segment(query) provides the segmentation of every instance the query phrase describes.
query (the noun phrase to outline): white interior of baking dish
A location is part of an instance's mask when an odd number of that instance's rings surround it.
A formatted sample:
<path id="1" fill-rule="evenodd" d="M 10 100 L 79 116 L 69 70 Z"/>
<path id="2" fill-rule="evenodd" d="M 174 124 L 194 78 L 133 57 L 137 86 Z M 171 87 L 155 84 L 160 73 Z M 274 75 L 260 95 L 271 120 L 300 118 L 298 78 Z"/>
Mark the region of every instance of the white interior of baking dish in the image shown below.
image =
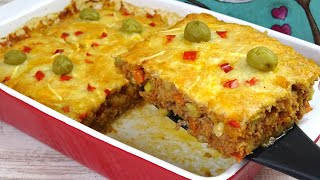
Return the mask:
<path id="1" fill-rule="evenodd" d="M 243 21 L 224 15 L 200 8 L 173 0 L 125 0 L 137 6 L 147 7 L 155 9 L 160 9 L 177 13 L 182 16 L 191 13 L 198 13 L 202 12 L 211 14 L 215 16 L 219 19 L 227 22 L 231 22 L 249 25 L 261 31 L 267 31 L 269 35 L 276 38 L 285 44 L 292 46 L 299 52 L 304 55 L 315 60 L 320 65 L 320 47 L 316 45 L 298 39 Z M 26 1 L 22 0 L 15 0 L 0 7 L 0 37 L 4 37 L 9 33 L 20 27 L 33 17 L 45 16 L 50 13 L 61 11 L 64 7 L 70 3 L 70 0 L 30 0 Z M 187 178 L 196 179 L 204 178 L 184 170 L 178 167 L 129 146 L 104 135 L 67 117 L 31 99 L 7 87 L 0 83 L 0 89 L 51 116 L 94 137 L 147 160 Z M 320 114 L 320 91 L 318 87 L 319 81 L 314 85 L 315 92 L 314 97 L 310 104 L 314 109 L 305 116 L 299 125 L 306 134 L 314 141 L 320 134 L 320 122 L 317 118 Z M 246 164 L 246 160 L 241 162 L 242 163 L 236 164 L 220 175 L 215 177 L 205 178 L 206 179 L 225 179 L 229 178 L 237 172 L 242 167 Z"/>

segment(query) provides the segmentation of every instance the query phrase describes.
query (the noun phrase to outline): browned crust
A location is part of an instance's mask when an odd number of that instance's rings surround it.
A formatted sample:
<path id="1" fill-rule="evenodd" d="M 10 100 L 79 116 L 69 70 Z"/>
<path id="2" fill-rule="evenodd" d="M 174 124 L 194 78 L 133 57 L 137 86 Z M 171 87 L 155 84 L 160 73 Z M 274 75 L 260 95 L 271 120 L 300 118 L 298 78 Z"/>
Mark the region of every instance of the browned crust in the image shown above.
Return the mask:
<path id="1" fill-rule="evenodd" d="M 269 141 L 270 137 L 277 137 L 286 130 L 293 126 L 294 122 L 297 122 L 308 110 L 309 105 L 308 98 L 312 93 L 312 84 L 308 87 L 301 85 L 293 85 L 291 95 L 287 99 L 279 100 L 274 106 L 266 107 L 260 118 L 253 121 L 249 121 L 242 129 L 232 127 L 227 124 L 224 125 L 224 134 L 219 137 L 215 135 L 213 130 L 215 123 L 219 122 L 218 120 L 208 116 L 207 109 L 198 105 L 194 102 L 186 95 L 176 89 L 172 83 L 166 82 L 161 79 L 151 78 L 146 72 L 145 77 L 145 81 L 140 86 L 148 82 L 153 86 L 152 90 L 148 92 L 141 91 L 140 94 L 146 101 L 155 105 L 173 112 L 181 117 L 185 120 L 189 127 L 188 131 L 200 141 L 208 143 L 212 147 L 219 151 L 225 155 L 234 157 L 239 160 L 250 153 L 259 146 Z M 117 65 L 117 66 L 128 79 L 132 79 L 132 71 L 139 69 L 142 70 L 142 67 L 124 62 Z M 199 116 L 195 118 L 185 107 L 186 103 L 191 103 L 196 106 Z"/>

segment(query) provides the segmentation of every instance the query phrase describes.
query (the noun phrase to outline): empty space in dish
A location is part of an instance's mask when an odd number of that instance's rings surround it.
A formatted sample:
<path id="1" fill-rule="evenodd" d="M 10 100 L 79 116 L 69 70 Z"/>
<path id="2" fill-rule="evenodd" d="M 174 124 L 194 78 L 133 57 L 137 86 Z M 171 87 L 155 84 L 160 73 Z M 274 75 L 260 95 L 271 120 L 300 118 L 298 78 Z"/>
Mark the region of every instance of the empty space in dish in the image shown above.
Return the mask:
<path id="1" fill-rule="evenodd" d="M 207 176 L 213 175 L 223 179 L 230 177 L 238 171 L 245 163 L 235 164 L 234 160 L 224 158 L 214 150 L 208 148 L 205 143 L 200 143 L 183 129 L 177 130 L 174 123 L 172 122 L 153 106 L 149 105 L 144 105 L 128 112 L 121 118 L 113 124 L 114 131 L 107 135 L 111 137 L 168 162 L 194 173 Z M 276 38 L 284 43 L 292 46 L 299 52 L 306 56 L 314 59 L 319 64 L 319 60 L 320 48 L 312 44 L 284 35 L 266 29 L 258 26 L 223 15 L 178 2 L 165 0 L 129 0 L 127 1 L 138 6 L 145 6 L 152 8 L 160 9 L 178 13 L 182 16 L 193 12 L 202 12 L 209 13 L 224 21 L 251 25 L 261 31 L 268 31 L 271 36 Z M 1 10 L 5 16 L 0 16 L 0 36 L 2 37 L 20 27 L 29 19 L 33 17 L 43 16 L 49 13 L 56 12 L 62 9 L 70 1 L 55 1 L 51 0 L 41 1 L 33 1 L 26 4 L 23 1 L 17 0 L 13 2 L 6 4 Z M 320 112 L 320 93 L 318 87 L 319 80 L 314 86 L 315 94 L 313 99 L 310 103 L 314 110 L 304 116 L 300 124 L 301 127 L 312 140 L 316 139 L 320 131 L 320 124 L 316 119 Z M 179 168 L 173 169 L 164 162 L 161 162 L 156 159 L 150 161 L 179 174 L 185 174 Z M 66 122 L 73 121 L 59 114 L 50 112 L 52 115 Z M 10 11 L 10 7 L 15 7 L 20 6 L 23 10 L 18 13 Z M 187 173 L 187 178 L 193 178 L 197 177 Z M 122 149 L 131 153 L 126 147 L 118 146 Z M 149 158 L 139 154 L 143 158 L 149 160 Z M 79 129 L 80 124 L 73 126 Z M 5 7 L 6 11 L 2 11 Z"/>

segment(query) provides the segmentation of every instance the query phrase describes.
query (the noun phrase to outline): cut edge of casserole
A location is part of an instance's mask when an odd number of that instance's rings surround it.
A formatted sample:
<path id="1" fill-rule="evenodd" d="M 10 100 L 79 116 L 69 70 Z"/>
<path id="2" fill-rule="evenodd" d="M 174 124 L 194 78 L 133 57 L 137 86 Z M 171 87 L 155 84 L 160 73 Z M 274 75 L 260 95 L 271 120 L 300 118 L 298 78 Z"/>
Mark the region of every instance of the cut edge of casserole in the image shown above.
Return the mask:
<path id="1" fill-rule="evenodd" d="M 320 68 L 312 61 L 295 52 L 291 47 L 283 45 L 276 40 L 250 27 L 220 21 L 208 14 L 191 14 L 168 30 L 149 37 L 142 42 L 137 44 L 128 52 L 121 55 L 117 58 L 116 65 L 124 75 L 134 83 L 143 87 L 140 94 L 146 101 L 179 115 L 188 125 L 188 131 L 202 142 L 206 142 L 211 146 L 226 155 L 231 156 L 239 160 L 252 152 L 255 148 L 268 142 L 271 137 L 276 137 L 288 129 L 306 113 L 312 109 L 308 102 L 313 96 L 313 85 L 320 75 Z M 278 67 L 272 72 L 260 72 L 248 66 L 245 60 L 248 50 L 258 46 L 266 46 L 277 54 L 279 61 Z M 208 24 L 212 32 L 212 36 L 210 42 L 193 43 L 187 42 L 183 36 L 183 30 L 187 23 L 195 20 L 200 20 Z M 194 59 L 183 59 L 186 52 L 198 52 Z M 225 81 L 237 79 L 236 87 L 225 86 Z M 221 65 L 226 64 L 233 66 L 231 73 L 224 71 Z M 138 82 L 134 78 L 138 71 L 142 76 L 144 81 Z M 225 32 L 224 36 L 218 32 Z M 256 80 L 253 84 L 251 79 Z"/>

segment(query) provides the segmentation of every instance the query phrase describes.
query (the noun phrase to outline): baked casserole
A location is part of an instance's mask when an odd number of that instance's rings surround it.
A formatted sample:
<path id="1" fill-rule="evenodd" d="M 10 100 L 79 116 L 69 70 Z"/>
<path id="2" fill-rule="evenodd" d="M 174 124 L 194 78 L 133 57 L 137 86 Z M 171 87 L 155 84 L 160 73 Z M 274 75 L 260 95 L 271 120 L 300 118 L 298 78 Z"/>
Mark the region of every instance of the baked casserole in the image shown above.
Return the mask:
<path id="1" fill-rule="evenodd" d="M 27 23 L 26 26 L 5 38 L 0 42 L 0 82 L 18 91 L 27 96 L 99 131 L 105 131 L 108 124 L 139 102 L 141 99 L 138 95 L 138 86 L 129 83 L 121 74 L 117 73 L 114 64 L 114 57 L 126 51 L 133 45 L 142 40 L 150 34 L 168 27 L 167 18 L 153 10 L 138 8 L 121 1 L 97 1 L 73 1 L 63 12 L 49 15 L 43 18 L 36 18 Z"/>

